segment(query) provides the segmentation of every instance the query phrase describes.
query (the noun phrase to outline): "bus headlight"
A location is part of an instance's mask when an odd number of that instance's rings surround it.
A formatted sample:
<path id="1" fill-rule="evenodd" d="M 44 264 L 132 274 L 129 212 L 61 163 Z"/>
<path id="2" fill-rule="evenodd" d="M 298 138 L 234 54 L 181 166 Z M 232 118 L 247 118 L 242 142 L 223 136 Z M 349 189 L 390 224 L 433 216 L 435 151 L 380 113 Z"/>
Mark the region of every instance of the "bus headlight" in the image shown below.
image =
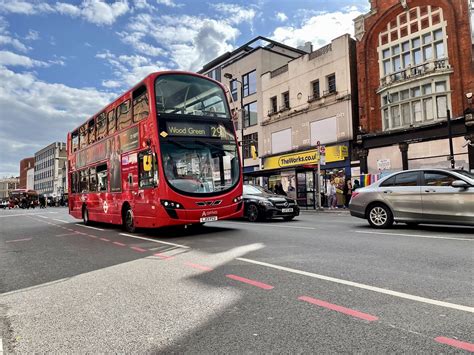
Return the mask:
<path id="1" fill-rule="evenodd" d="M 233 199 L 234 204 L 235 203 L 240 202 L 242 200 L 242 196 L 239 196 Z"/>
<path id="2" fill-rule="evenodd" d="M 182 204 L 180 203 L 168 200 L 161 200 L 161 204 L 166 208 L 169 209 L 182 209 L 184 208 Z"/>

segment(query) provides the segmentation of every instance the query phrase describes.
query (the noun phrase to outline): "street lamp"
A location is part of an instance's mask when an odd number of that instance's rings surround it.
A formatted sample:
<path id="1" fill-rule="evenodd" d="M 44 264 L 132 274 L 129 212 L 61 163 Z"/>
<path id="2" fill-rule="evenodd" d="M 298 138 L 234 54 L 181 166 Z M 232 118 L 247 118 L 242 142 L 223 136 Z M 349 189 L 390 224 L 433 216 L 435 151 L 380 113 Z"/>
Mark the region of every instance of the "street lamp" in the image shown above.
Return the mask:
<path id="1" fill-rule="evenodd" d="M 244 142 L 243 144 L 244 136 L 244 123 L 245 115 L 243 101 L 243 84 L 240 80 L 236 79 L 234 79 L 232 74 L 230 73 L 226 73 L 225 72 L 224 77 L 230 80 L 235 80 L 238 84 L 239 82 L 241 90 L 240 96 L 240 100 L 241 120 L 241 137 L 242 157 L 242 170 L 243 172 L 245 163 L 244 153 Z"/>

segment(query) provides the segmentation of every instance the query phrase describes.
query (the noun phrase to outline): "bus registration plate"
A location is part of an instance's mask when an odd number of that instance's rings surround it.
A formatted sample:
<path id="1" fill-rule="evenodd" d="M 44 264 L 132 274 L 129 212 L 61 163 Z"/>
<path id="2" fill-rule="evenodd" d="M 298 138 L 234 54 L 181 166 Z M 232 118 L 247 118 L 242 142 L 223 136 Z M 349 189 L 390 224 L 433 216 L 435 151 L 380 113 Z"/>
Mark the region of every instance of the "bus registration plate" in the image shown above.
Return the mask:
<path id="1" fill-rule="evenodd" d="M 208 217 L 204 217 L 200 218 L 200 222 L 202 223 L 205 222 L 211 222 L 219 220 L 217 216 L 210 216 Z"/>

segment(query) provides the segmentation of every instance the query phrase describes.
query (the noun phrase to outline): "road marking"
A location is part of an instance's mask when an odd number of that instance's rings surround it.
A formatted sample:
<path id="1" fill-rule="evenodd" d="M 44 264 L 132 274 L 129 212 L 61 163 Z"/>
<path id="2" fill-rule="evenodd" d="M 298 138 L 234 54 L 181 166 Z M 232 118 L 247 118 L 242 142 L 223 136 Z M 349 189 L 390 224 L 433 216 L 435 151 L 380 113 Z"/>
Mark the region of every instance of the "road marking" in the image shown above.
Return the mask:
<path id="1" fill-rule="evenodd" d="M 78 233 L 73 232 L 75 233 L 67 233 L 63 234 L 55 235 L 55 237 L 61 237 L 66 236 L 75 235 Z"/>
<path id="2" fill-rule="evenodd" d="M 427 298 L 387 289 L 368 285 L 346 280 L 336 278 L 299 270 L 281 266 L 244 258 L 238 258 L 235 260 L 238 260 L 279 270 L 310 277 L 336 283 L 354 287 L 380 293 L 424 303 L 457 310 L 474 313 L 474 307 L 465 306 L 432 299 Z"/>
<path id="3" fill-rule="evenodd" d="M 38 217 L 46 219 L 48 219 L 50 218 L 42 215 L 37 215 Z"/>
<path id="4" fill-rule="evenodd" d="M 437 342 L 455 347 L 461 349 L 472 352 L 474 352 L 474 344 L 453 339 L 445 337 L 438 337 L 434 339 Z"/>
<path id="5" fill-rule="evenodd" d="M 3 342 L 1 336 L 0 339 L 0 355 L 3 355 L 4 354 L 3 347 Z"/>
<path id="6" fill-rule="evenodd" d="M 127 245 L 119 242 L 114 241 L 113 243 L 112 241 L 113 244 L 124 247 Z"/>
<path id="7" fill-rule="evenodd" d="M 190 267 L 204 271 L 213 271 L 213 269 L 209 267 L 202 265 L 188 262 L 184 262 L 186 263 L 184 264 Z"/>
<path id="8" fill-rule="evenodd" d="M 164 254 L 160 253 L 156 253 L 153 255 L 161 259 L 166 260 L 173 259 L 173 257 L 172 256 L 168 256 Z"/>
<path id="9" fill-rule="evenodd" d="M 315 305 L 348 315 L 365 320 L 370 322 L 378 320 L 378 317 L 358 311 L 341 306 L 329 303 L 325 301 L 306 296 L 298 297 L 298 300 L 304 301 Z"/>
<path id="10" fill-rule="evenodd" d="M 92 229 L 102 231 L 103 231 L 105 230 L 100 228 L 89 226 L 88 226 L 78 223 L 75 224 L 78 226 L 79 226 Z"/>
<path id="11" fill-rule="evenodd" d="M 133 247 L 129 247 L 132 249 L 139 252 L 146 252 L 146 250 L 139 247 L 137 247 L 131 246 Z"/>
<path id="12" fill-rule="evenodd" d="M 276 224 L 258 224 L 246 222 L 232 222 L 224 221 L 226 222 L 221 222 L 221 224 L 225 224 L 242 225 L 248 225 L 254 227 L 256 226 L 261 227 L 267 227 L 274 228 L 276 227 L 281 228 L 298 229 L 313 230 L 317 229 L 315 227 L 295 226 L 288 226 Z"/>
<path id="13" fill-rule="evenodd" d="M 231 274 L 229 274 L 225 277 L 238 281 L 255 286 L 266 290 L 270 290 L 274 288 L 273 286 L 257 281 L 249 279 L 235 275 Z"/>
<path id="14" fill-rule="evenodd" d="M 110 242 L 110 240 L 105 238 L 98 238 L 101 240 L 106 242 Z"/>
<path id="15" fill-rule="evenodd" d="M 174 246 L 181 248 L 190 249 L 190 247 L 188 246 L 183 245 L 169 242 L 159 241 L 161 240 L 152 239 L 144 237 L 141 237 L 129 234 L 124 233 L 120 233 L 120 235 L 133 238 L 144 240 L 157 243 Z"/>
<path id="16" fill-rule="evenodd" d="M 355 233 L 368 234 L 376 234 L 385 235 L 402 236 L 418 238 L 439 239 L 455 240 L 464 241 L 474 241 L 474 239 L 465 238 L 445 237 L 438 236 L 424 235 L 413 234 L 395 233 L 382 232 L 368 231 L 354 231 Z"/>
<path id="17" fill-rule="evenodd" d="M 52 218 L 53 220 L 65 223 L 69 223 L 70 222 L 59 219 Z"/>
<path id="18" fill-rule="evenodd" d="M 25 241 L 29 241 L 33 238 L 24 238 L 24 239 L 8 240 L 5 242 L 7 243 L 20 242 Z"/>
<path id="19" fill-rule="evenodd" d="M 99 237 L 93 235 L 87 234 L 83 234 L 91 238 L 95 239 L 99 239 Z"/>

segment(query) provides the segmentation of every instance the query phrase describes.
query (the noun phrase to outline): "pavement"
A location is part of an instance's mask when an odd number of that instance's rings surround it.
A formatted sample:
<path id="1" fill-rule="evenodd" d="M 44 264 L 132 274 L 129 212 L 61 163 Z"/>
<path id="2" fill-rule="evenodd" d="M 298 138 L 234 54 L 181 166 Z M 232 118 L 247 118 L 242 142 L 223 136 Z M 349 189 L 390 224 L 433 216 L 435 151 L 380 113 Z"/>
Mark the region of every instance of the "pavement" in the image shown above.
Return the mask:
<path id="1" fill-rule="evenodd" d="M 199 229 L 169 229 L 143 230 L 133 234 L 123 233 L 118 227 L 99 224 L 89 227 L 70 217 L 64 208 L 49 208 L 45 210 L 0 210 L 0 343 L 5 353 L 95 353 L 99 352 L 144 353 L 255 353 L 410 352 L 451 353 L 474 352 L 474 316 L 473 259 L 474 228 L 421 226 L 412 229 L 401 224 L 383 232 L 369 228 L 366 221 L 354 218 L 343 210 L 332 213 L 304 213 L 292 222 L 274 221 L 253 224 L 245 221 L 224 221 L 207 224 Z"/>

